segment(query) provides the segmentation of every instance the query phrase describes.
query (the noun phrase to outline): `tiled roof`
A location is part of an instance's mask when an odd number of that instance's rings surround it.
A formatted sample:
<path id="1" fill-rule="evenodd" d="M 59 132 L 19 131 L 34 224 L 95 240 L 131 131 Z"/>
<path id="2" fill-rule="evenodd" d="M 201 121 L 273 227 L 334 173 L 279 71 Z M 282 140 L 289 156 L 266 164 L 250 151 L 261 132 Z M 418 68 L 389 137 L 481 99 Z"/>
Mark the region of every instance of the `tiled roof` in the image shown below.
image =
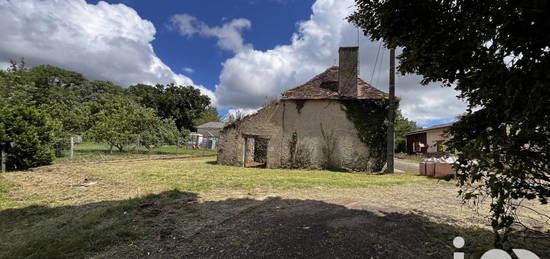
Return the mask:
<path id="1" fill-rule="evenodd" d="M 223 128 L 225 124 L 222 122 L 208 122 L 206 123 L 198 126 L 195 128 L 219 128 L 219 129 Z"/>
<path id="2" fill-rule="evenodd" d="M 310 99 L 381 99 L 386 98 L 387 94 L 364 81 L 358 77 L 357 84 L 358 84 L 356 97 L 342 96 L 338 94 L 338 66 L 334 66 L 321 73 L 302 85 L 284 92 L 282 99 L 303 99 L 301 100 Z"/>
<path id="3" fill-rule="evenodd" d="M 447 123 L 443 124 L 436 125 L 429 127 L 420 129 L 406 133 L 405 135 L 409 135 L 426 132 L 432 130 L 445 128 L 449 127 L 453 125 L 453 123 Z"/>

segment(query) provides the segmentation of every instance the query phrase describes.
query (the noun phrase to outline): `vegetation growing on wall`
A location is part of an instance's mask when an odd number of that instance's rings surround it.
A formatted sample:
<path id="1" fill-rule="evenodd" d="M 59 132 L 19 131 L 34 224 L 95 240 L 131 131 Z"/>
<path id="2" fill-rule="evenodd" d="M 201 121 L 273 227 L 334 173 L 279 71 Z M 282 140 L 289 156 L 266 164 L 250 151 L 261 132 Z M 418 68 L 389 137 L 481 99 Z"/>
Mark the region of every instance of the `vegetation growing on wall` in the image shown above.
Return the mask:
<path id="1" fill-rule="evenodd" d="M 370 171 L 380 171 L 386 162 L 386 148 L 387 116 L 388 100 L 384 99 L 380 100 L 351 100 L 341 101 L 342 104 L 347 117 L 354 125 L 358 133 L 358 137 L 368 148 L 370 153 L 365 156 L 371 166 Z"/>
<path id="2" fill-rule="evenodd" d="M 305 100 L 295 100 L 294 102 L 296 106 L 296 109 L 299 115 L 301 112 L 301 111 L 303 108 L 305 104 Z"/>
<path id="3" fill-rule="evenodd" d="M 288 145 L 289 149 L 289 156 L 286 162 L 282 163 L 283 167 L 293 169 L 306 169 L 311 167 L 311 153 L 312 151 L 303 144 L 299 143 L 297 132 L 293 132 L 290 140 Z"/>
<path id="4" fill-rule="evenodd" d="M 336 137 L 334 131 L 335 130 L 327 131 L 326 131 L 321 122 L 320 127 L 323 138 L 323 144 L 322 149 L 324 162 L 323 160 L 323 168 L 331 170 L 340 169 L 340 165 L 337 164 L 336 154 L 335 150 L 336 146 Z"/>

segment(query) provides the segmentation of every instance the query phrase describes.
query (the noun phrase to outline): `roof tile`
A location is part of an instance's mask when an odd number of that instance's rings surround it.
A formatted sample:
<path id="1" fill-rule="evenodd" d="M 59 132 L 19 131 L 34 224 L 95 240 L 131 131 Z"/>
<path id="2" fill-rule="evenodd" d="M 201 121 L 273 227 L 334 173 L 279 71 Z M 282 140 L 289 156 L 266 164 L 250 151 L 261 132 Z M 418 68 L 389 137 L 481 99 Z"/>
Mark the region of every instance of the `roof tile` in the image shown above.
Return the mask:
<path id="1" fill-rule="evenodd" d="M 357 84 L 358 84 L 356 97 L 342 96 L 337 92 L 338 84 L 338 66 L 332 66 L 322 73 L 317 75 L 304 84 L 284 92 L 282 99 L 357 99 L 381 99 L 386 98 L 387 94 L 364 81 L 358 77 Z"/>

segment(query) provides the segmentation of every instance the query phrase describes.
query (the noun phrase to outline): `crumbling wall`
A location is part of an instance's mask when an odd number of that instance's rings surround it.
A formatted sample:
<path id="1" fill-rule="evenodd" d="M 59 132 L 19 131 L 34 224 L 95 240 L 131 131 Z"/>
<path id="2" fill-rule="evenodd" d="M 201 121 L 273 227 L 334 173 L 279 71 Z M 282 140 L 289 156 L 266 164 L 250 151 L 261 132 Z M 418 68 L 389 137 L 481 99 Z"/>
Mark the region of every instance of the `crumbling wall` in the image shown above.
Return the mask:
<path id="1" fill-rule="evenodd" d="M 273 168 L 285 167 L 292 168 L 300 168 L 323 169 L 354 171 L 373 171 L 372 162 L 369 158 L 369 149 L 364 143 L 360 141 L 354 124 L 348 120 L 341 104 L 338 100 L 308 100 L 304 101 L 285 100 L 268 105 L 255 114 L 244 118 L 226 127 L 221 131 L 218 154 L 218 163 L 224 165 L 243 166 L 244 156 L 245 136 L 260 136 L 269 137 L 267 157 L 267 168 Z M 253 159 L 250 154 L 248 159 Z"/>
<path id="2" fill-rule="evenodd" d="M 267 150 L 267 167 L 272 168 L 280 167 L 280 143 L 282 135 L 281 130 L 282 115 L 283 111 L 280 102 L 273 102 L 259 110 L 257 113 L 245 117 L 227 126 L 221 130 L 218 153 L 218 163 L 224 165 L 243 166 L 244 154 L 245 136 L 262 136 L 269 137 L 269 142 Z M 254 159 L 252 157 L 248 159 Z"/>

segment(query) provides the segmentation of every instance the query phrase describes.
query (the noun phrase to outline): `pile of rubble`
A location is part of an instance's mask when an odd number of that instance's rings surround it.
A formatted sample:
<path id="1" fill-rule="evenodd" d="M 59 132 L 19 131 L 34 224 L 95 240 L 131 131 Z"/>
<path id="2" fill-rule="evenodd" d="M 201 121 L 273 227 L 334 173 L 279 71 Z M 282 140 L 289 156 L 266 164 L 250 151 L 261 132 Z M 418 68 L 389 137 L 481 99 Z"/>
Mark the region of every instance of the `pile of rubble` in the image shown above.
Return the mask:
<path id="1" fill-rule="evenodd" d="M 419 171 L 420 175 L 437 178 L 456 178 L 456 171 L 451 166 L 456 162 L 456 158 L 450 157 L 446 158 L 442 157 L 438 158 L 434 157 L 432 158 L 426 158 L 421 161 L 419 165 Z"/>

